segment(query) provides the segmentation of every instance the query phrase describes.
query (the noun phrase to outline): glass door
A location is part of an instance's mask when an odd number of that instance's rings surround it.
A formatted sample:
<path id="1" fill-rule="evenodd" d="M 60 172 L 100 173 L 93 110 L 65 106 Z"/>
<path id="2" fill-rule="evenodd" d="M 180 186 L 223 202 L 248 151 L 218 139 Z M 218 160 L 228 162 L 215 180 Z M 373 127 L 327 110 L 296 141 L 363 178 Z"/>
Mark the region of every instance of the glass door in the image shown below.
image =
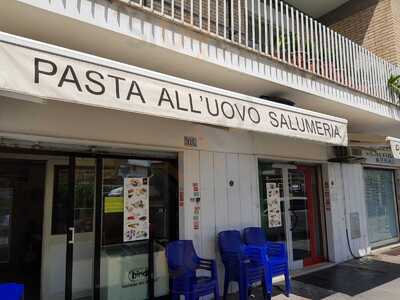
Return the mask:
<path id="1" fill-rule="evenodd" d="M 314 264 L 323 260 L 321 245 L 321 224 L 319 221 L 319 211 L 318 207 L 316 181 L 315 168 L 304 166 L 298 166 L 294 169 L 288 169 L 289 201 L 290 221 L 291 225 L 290 229 L 291 237 L 292 258 L 294 267 L 301 267 Z"/>
<path id="2" fill-rule="evenodd" d="M 261 187 L 260 185 L 261 193 L 261 213 L 262 227 L 266 230 L 270 241 L 280 241 L 285 242 L 287 234 L 286 229 L 287 227 L 285 213 L 286 215 L 285 191 L 283 168 L 274 168 L 272 164 L 266 163 L 260 163 Z"/>
<path id="3" fill-rule="evenodd" d="M 366 196 L 367 216 L 367 222 L 369 243 L 375 247 L 398 241 L 399 234 L 397 210 L 394 179 L 394 172 L 390 170 L 366 168 L 364 171 L 364 175 Z"/>
<path id="4" fill-rule="evenodd" d="M 260 162 L 261 202 L 262 213 L 261 211 L 262 226 L 266 229 L 269 241 L 285 241 L 287 245 L 289 260 L 292 269 L 296 269 L 319 262 L 323 260 L 321 225 L 318 207 L 319 205 L 317 194 L 316 168 L 285 164 L 278 164 L 270 162 Z"/>
<path id="5" fill-rule="evenodd" d="M 103 162 L 102 175 L 102 226 L 100 284 L 100 299 L 109 300 L 115 299 L 126 300 L 137 300 L 152 299 L 158 297 L 168 297 L 169 291 L 169 281 L 165 250 L 166 243 L 177 237 L 177 169 L 173 162 L 158 160 L 120 159 L 105 158 Z"/>
<path id="6" fill-rule="evenodd" d="M 70 157 L 69 162 L 69 167 L 60 170 L 61 182 L 68 183 L 64 188 L 68 189 L 67 214 L 67 236 L 65 300 L 86 300 L 93 299 L 93 288 L 94 252 L 94 210 L 96 194 L 96 158 L 90 158 Z M 69 180 L 62 180 L 62 177 Z"/>
<path id="7" fill-rule="evenodd" d="M 160 160 L 103 158 L 86 158 L 71 156 L 68 165 L 55 167 L 55 196 L 60 203 L 64 203 L 66 243 L 65 300 L 111 299 L 130 300 L 139 300 L 168 297 L 169 291 L 169 281 L 165 250 L 166 243 L 178 237 L 178 181 L 176 160 Z"/>

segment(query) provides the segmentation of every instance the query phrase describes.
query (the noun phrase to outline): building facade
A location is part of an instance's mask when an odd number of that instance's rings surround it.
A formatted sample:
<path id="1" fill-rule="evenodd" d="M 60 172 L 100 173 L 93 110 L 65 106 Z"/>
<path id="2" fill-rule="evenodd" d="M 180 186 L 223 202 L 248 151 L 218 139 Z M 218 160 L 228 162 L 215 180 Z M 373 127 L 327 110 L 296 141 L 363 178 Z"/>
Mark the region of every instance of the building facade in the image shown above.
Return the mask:
<path id="1" fill-rule="evenodd" d="M 334 30 L 340 33 L 361 45 L 377 55 L 395 64 L 399 64 L 400 42 L 398 35 L 400 31 L 400 4 L 395 0 L 390 0 L 356 1 L 347 2 L 341 6 L 321 17 L 320 21 L 328 25 Z"/>
<path id="2" fill-rule="evenodd" d="M 27 299 L 146 299 L 168 297 L 168 272 L 165 254 L 166 243 L 176 239 L 191 239 L 199 256 L 217 259 L 221 283 L 223 271 L 215 236 L 222 230 L 261 226 L 266 230 L 269 240 L 286 242 L 291 270 L 298 270 L 324 262 L 340 262 L 370 253 L 373 248 L 399 242 L 398 192 L 400 163 L 394 157 L 386 138 L 399 136 L 400 113 L 396 95 L 386 86 L 389 76 L 400 72 L 395 60 L 372 52 L 317 20 L 335 13 L 345 1 L 332 1 L 328 6 L 314 4 L 291 6 L 289 2 L 258 0 L 225 1 L 221 0 L 145 0 L 132 1 L 78 0 L 68 1 L 20 0 L 1 3 L 0 18 L 0 216 L 1 236 L 0 243 L 1 279 L 25 283 Z"/>

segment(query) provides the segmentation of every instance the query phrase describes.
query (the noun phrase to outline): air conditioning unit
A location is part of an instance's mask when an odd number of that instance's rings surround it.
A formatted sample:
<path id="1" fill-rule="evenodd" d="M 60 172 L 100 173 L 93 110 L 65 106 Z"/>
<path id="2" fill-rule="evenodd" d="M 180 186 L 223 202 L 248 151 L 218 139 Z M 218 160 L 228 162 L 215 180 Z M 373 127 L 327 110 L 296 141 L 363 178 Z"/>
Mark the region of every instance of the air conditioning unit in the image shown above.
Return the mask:
<path id="1" fill-rule="evenodd" d="M 332 162 L 336 162 L 351 163 L 356 163 L 365 160 L 365 157 L 363 156 L 362 149 L 352 147 L 336 146 L 334 148 L 334 157 L 328 161 Z"/>

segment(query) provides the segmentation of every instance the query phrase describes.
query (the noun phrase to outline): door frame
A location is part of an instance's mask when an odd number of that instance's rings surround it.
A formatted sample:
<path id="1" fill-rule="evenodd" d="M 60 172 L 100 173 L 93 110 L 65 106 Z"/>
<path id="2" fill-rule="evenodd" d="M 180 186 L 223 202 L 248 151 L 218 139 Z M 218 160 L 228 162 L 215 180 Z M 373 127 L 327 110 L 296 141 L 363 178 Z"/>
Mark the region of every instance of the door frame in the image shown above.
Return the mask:
<path id="1" fill-rule="evenodd" d="M 103 203 L 102 191 L 103 173 L 103 160 L 112 158 L 121 159 L 160 160 L 172 163 L 178 171 L 178 159 L 147 157 L 104 155 L 99 154 L 95 155 L 69 154 L 68 177 L 68 197 L 67 218 L 66 259 L 65 286 L 65 300 L 72 300 L 73 278 L 74 226 L 75 190 L 75 180 L 76 158 L 95 158 L 95 180 L 96 184 L 95 188 L 94 207 L 94 224 L 93 228 L 94 232 L 93 267 L 93 275 L 92 290 L 93 300 L 100 300 L 101 276 L 101 253 L 102 231 Z M 149 299 L 154 299 L 154 245 L 153 247 L 154 240 L 149 236 L 148 265 L 148 291 Z M 174 239 L 178 237 L 178 223 L 174 222 L 178 213 L 178 194 L 174 202 L 169 204 L 169 209 L 176 214 L 170 213 L 169 217 L 171 222 L 169 230 L 171 230 L 171 226 L 177 227 L 173 230 L 171 238 Z M 173 207 L 176 209 L 171 209 Z"/>
<path id="2" fill-rule="evenodd" d="M 75 180 L 69 180 L 75 178 L 75 168 L 72 168 L 75 164 L 76 157 L 83 158 L 96 158 L 96 186 L 94 204 L 94 233 L 95 237 L 94 252 L 94 261 L 92 290 L 94 300 L 100 300 L 100 274 L 101 263 L 102 213 L 102 170 L 104 158 L 127 159 L 149 160 L 164 161 L 169 162 L 176 167 L 178 183 L 177 191 L 179 191 L 178 165 L 179 163 L 178 156 L 178 151 L 149 150 L 146 154 L 145 150 L 132 149 L 132 154 L 125 153 L 99 152 L 93 152 L 66 150 L 34 149 L 26 148 L 16 148 L 4 146 L 0 146 L 0 152 L 5 154 L 30 155 L 62 157 L 67 158 L 69 162 L 68 169 L 68 176 L 69 182 L 68 195 L 69 199 L 74 198 L 74 193 L 70 192 L 74 190 L 74 184 Z M 65 294 L 65 299 L 71 299 L 72 295 L 73 253 L 73 247 L 68 246 L 68 241 L 72 234 L 68 235 L 67 229 L 66 253 Z M 170 225 L 174 227 L 171 238 L 176 240 L 179 236 L 178 205 L 180 196 L 176 195 L 176 201 L 170 204 L 170 208 L 174 207 L 175 216 Z M 74 218 L 72 200 L 68 204 L 69 217 L 67 217 L 69 225 L 74 225 L 73 219 Z M 149 270 L 149 287 L 153 284 L 152 279 L 154 270 Z M 176 155 L 175 157 L 167 156 L 157 157 L 157 153 L 168 153 Z M 43 218 L 45 217 L 46 203 L 43 203 Z M 149 255 L 149 260 L 153 260 L 153 255 Z M 47 159 L 38 159 L 46 163 Z M 16 157 L 15 160 L 25 160 Z M 142 154 L 134 152 L 139 150 Z M 43 272 L 40 279 L 43 280 Z M 8 160 L 13 158 L 4 158 Z M 46 221 L 43 219 L 43 225 Z M 67 257 L 69 262 L 67 266 Z M 52 222 L 50 214 L 50 222 Z"/>
<path id="3" fill-rule="evenodd" d="M 305 175 L 305 180 L 307 200 L 307 210 L 312 213 L 307 213 L 307 222 L 309 227 L 308 236 L 309 234 L 311 256 L 304 259 L 303 262 L 304 267 L 316 264 L 325 261 L 323 257 L 317 255 L 316 227 L 316 223 L 314 217 L 314 213 L 316 208 L 314 206 L 314 197 L 319 195 L 313 195 L 312 184 L 312 176 L 311 171 L 315 167 L 300 165 L 296 168 L 303 171 Z M 317 176 L 317 174 L 314 175 Z"/>
<path id="4" fill-rule="evenodd" d="M 400 209 L 398 192 L 399 188 L 398 186 L 397 179 L 396 169 L 388 167 L 379 166 L 371 165 L 363 165 L 363 173 L 369 170 L 388 171 L 392 172 L 392 179 L 393 191 L 394 195 L 393 199 L 395 207 L 395 217 L 397 233 L 397 237 L 372 243 L 370 242 L 368 237 L 368 244 L 374 249 L 381 247 L 398 242 L 400 239 L 400 222 L 399 215 L 400 215 L 399 211 Z M 365 199 L 365 203 L 367 223 L 367 229 L 368 227 L 368 206 L 366 196 Z M 363 180 L 365 180 L 365 174 L 363 174 Z M 368 235 L 368 229 L 366 234 Z"/>
<path id="5" fill-rule="evenodd" d="M 276 169 L 281 169 L 282 174 L 283 190 L 284 195 L 283 195 L 285 214 L 285 222 L 286 226 L 285 230 L 288 253 L 289 264 L 291 269 L 299 269 L 325 261 L 325 257 L 317 255 L 316 226 L 313 213 L 307 213 L 307 225 L 309 226 L 308 235 L 310 242 L 310 248 L 311 256 L 302 260 L 295 261 L 293 255 L 293 240 L 291 226 L 292 228 L 292 223 L 290 211 L 289 175 L 289 170 L 293 169 L 305 171 L 305 184 L 310 188 L 306 188 L 307 198 L 307 210 L 313 211 L 315 209 L 313 201 L 314 197 L 318 197 L 320 195 L 313 195 L 311 176 L 311 169 L 317 168 L 314 166 L 310 166 L 303 164 L 294 164 L 275 162 L 272 161 L 272 167 Z M 317 172 L 315 175 L 318 176 Z"/>

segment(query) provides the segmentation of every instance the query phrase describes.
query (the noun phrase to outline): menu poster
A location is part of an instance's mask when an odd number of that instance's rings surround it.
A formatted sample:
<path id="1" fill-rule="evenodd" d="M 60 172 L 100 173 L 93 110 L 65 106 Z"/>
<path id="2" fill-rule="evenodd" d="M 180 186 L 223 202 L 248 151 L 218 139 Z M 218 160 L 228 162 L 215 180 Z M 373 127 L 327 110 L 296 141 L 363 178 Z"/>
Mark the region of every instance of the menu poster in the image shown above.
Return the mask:
<path id="1" fill-rule="evenodd" d="M 123 215 L 124 219 L 123 226 L 124 242 L 129 242 L 148 239 L 149 237 L 149 183 L 148 185 L 149 178 L 145 177 L 143 178 L 124 178 L 124 213 Z"/>
<path id="2" fill-rule="evenodd" d="M 280 191 L 279 187 L 276 186 L 276 183 L 266 183 L 267 192 L 267 196 L 268 218 L 268 226 L 269 228 L 273 228 L 282 226 L 281 208 L 280 203 Z"/>

